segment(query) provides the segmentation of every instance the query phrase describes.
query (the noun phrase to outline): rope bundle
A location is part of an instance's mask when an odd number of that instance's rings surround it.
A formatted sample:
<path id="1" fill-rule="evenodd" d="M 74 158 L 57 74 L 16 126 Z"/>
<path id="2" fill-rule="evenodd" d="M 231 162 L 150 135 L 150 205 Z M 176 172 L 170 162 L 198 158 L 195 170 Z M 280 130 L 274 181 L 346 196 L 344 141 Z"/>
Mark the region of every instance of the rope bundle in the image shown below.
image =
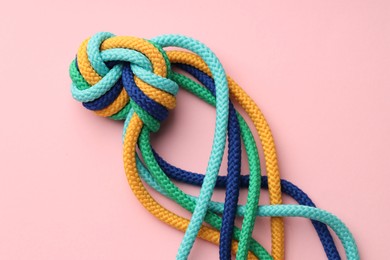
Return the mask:
<path id="1" fill-rule="evenodd" d="M 301 217 L 310 218 L 323 246 L 328 259 L 341 259 L 327 226 L 333 229 L 343 245 L 348 259 L 359 259 L 357 247 L 353 237 L 345 225 L 333 215 L 317 208 L 307 195 L 292 183 L 280 179 L 275 147 L 270 129 L 264 116 L 254 102 L 232 79 L 225 75 L 224 69 L 215 55 L 203 44 L 193 39 L 179 35 L 165 35 L 149 40 L 126 36 L 116 36 L 109 33 L 98 33 L 81 43 L 76 59 L 70 65 L 70 74 L 72 81 L 72 96 L 87 108 L 102 116 L 125 121 L 123 135 L 123 157 L 126 176 L 130 186 L 136 197 L 148 211 L 167 224 L 185 233 L 177 254 L 177 259 L 187 259 L 197 236 L 213 243 L 219 245 L 220 259 L 231 259 L 231 253 L 235 254 L 237 259 L 284 259 L 284 226 L 282 217 Z M 168 163 L 153 150 L 150 143 L 150 133 L 159 131 L 160 124 L 168 115 L 168 111 L 175 107 L 179 85 L 216 108 L 216 123 L 212 147 L 205 175 L 180 169 Z M 271 216 L 272 247 L 271 256 L 252 236 L 256 216 Z M 192 213 L 190 221 L 162 207 L 146 190 L 141 178 L 150 186 Z M 254 137 L 243 117 L 237 112 L 229 97 L 235 100 L 245 111 L 254 124 L 261 142 L 265 158 L 267 176 L 261 176 L 260 162 Z M 171 181 L 176 180 L 201 187 L 199 197 L 189 196 Z M 218 176 L 228 134 L 228 176 Z M 225 203 L 219 203 L 211 200 L 214 188 L 226 188 Z M 242 147 L 248 153 L 249 175 L 241 175 L 241 159 Z M 269 189 L 270 205 L 259 206 L 260 188 Z M 238 205 L 239 192 L 242 187 L 249 188 L 246 205 Z M 297 200 L 300 205 L 282 205 L 282 192 Z M 162 48 L 170 46 L 179 47 L 191 51 L 166 51 Z M 241 229 L 233 225 L 237 216 L 243 216 L 243 223 Z M 171 69 L 171 64 L 179 69 L 189 73 L 195 80 Z M 206 226 L 202 223 L 207 222 L 210 226 Z M 244 144 L 241 148 L 241 138 Z"/>

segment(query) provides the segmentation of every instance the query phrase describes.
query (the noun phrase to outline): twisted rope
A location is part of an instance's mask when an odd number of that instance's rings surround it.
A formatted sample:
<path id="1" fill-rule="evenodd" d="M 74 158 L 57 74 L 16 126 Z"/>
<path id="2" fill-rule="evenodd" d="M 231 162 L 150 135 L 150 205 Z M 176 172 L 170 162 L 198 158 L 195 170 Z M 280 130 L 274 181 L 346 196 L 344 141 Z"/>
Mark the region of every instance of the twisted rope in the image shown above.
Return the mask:
<path id="1" fill-rule="evenodd" d="M 324 211 L 312 207 L 292 205 L 282 205 L 281 194 L 283 182 L 280 180 L 275 147 L 270 129 L 262 113 L 246 93 L 231 79 L 227 77 L 218 59 L 205 45 L 193 39 L 178 35 L 163 35 L 149 41 L 135 37 L 115 36 L 109 33 L 99 33 L 81 43 L 76 59 L 70 65 L 70 73 L 72 80 L 72 96 L 86 107 L 101 116 L 110 117 L 116 120 L 125 120 L 123 157 L 126 176 L 130 186 L 137 198 L 146 209 L 162 221 L 185 233 L 177 254 L 177 259 L 187 259 L 196 237 L 198 236 L 215 244 L 220 244 L 220 259 L 230 259 L 230 249 L 238 259 L 284 259 L 284 231 L 282 217 L 289 216 L 300 216 L 323 222 L 333 228 L 343 244 L 348 259 L 359 259 L 356 243 L 344 224 L 332 215 Z M 149 138 L 150 132 L 157 132 L 161 123 L 168 115 L 168 111 L 175 107 L 178 84 L 191 91 L 216 107 L 216 125 L 211 153 L 205 175 L 190 174 L 202 178 L 197 184 L 201 186 L 199 197 L 195 198 L 186 194 L 171 182 L 168 176 L 157 161 L 151 147 Z M 267 176 L 267 186 L 270 192 L 270 202 L 272 206 L 258 206 L 261 185 L 260 164 L 254 138 L 242 117 L 234 111 L 234 107 L 229 101 L 229 89 L 231 95 L 244 109 L 254 123 L 260 138 L 265 156 Z M 255 220 L 258 215 L 271 217 L 272 245 L 272 258 L 262 246 L 251 238 Z M 215 186 L 218 182 L 218 173 L 221 163 L 226 141 L 226 131 L 229 138 L 228 175 L 224 180 L 227 189 L 225 203 L 217 203 L 210 200 Z M 145 188 L 140 176 L 151 186 L 178 203 L 193 214 L 190 221 L 171 212 L 155 201 Z M 250 174 L 245 183 L 249 190 L 246 206 L 237 205 L 240 183 L 244 177 L 240 177 L 240 129 L 248 157 Z M 202 72 L 210 78 L 202 82 L 203 76 L 198 78 L 208 89 L 202 87 L 188 78 L 171 70 L 171 62 L 187 64 L 197 69 L 194 76 Z M 234 227 L 235 214 L 244 216 L 242 230 Z M 166 53 L 163 48 L 169 46 L 180 47 L 194 52 L 171 51 Z M 324 242 L 326 238 L 334 243 L 325 226 L 326 233 L 320 237 L 329 258 Z M 138 143 L 147 169 L 138 157 L 136 149 Z M 203 221 L 209 223 L 212 227 L 202 226 Z"/>

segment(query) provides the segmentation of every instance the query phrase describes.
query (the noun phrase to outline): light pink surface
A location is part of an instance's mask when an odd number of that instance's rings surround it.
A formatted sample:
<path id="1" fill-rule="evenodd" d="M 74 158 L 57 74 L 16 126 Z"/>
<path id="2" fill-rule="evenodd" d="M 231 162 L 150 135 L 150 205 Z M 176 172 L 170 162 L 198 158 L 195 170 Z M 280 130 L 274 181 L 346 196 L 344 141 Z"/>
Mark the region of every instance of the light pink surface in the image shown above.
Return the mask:
<path id="1" fill-rule="evenodd" d="M 308 193 L 320 207 L 334 213 L 346 223 L 355 236 L 363 259 L 387 259 L 390 227 L 389 191 L 390 73 L 390 6 L 389 1 L 249 1 L 244 3 L 197 1 L 190 4 L 183 1 L 47 1 L 4 2 L 0 9 L 0 72 L 2 124 L 0 131 L 0 259 L 173 259 L 183 234 L 158 221 L 145 210 L 135 198 L 127 184 L 122 163 L 121 124 L 94 115 L 72 99 L 69 87 L 68 66 L 82 40 L 98 31 L 109 31 L 121 35 L 131 35 L 149 38 L 166 33 L 186 34 L 202 41 L 212 48 L 222 61 L 228 73 L 235 78 L 261 107 L 273 130 L 278 152 L 282 177 L 292 181 Z M 154 140 L 155 147 L 168 161 L 187 169 L 204 172 L 210 150 L 215 112 L 182 90 L 178 96 L 178 105 Z M 325 259 L 325 254 L 310 222 L 303 219 L 286 219 L 286 259 Z M 190 259 L 218 259 L 218 248 L 203 241 L 197 241 Z M 269 219 L 259 219 L 253 236 L 270 249 Z M 158 196 L 158 200 L 176 212 L 189 216 L 172 203 Z M 191 193 L 197 195 L 197 188 L 184 188 Z M 221 201 L 223 192 L 215 196 Z"/>

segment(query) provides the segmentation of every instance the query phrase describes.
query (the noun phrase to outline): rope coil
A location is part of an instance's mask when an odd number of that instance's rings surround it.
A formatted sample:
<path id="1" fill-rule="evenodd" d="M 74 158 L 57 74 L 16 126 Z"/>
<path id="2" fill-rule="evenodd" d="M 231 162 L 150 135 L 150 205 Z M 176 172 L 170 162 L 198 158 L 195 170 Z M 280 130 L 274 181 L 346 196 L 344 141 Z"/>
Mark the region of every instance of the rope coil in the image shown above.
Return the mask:
<path id="1" fill-rule="evenodd" d="M 307 195 L 296 186 L 280 178 L 275 147 L 270 129 L 263 115 L 254 102 L 232 79 L 226 76 L 222 66 L 216 56 L 203 44 L 193 39 L 179 35 L 163 35 L 150 40 L 127 36 L 118 36 L 104 32 L 96 34 L 82 43 L 75 59 L 70 66 L 71 85 L 72 96 L 86 108 L 93 111 L 98 115 L 118 120 L 125 120 L 123 139 L 124 146 L 123 155 L 126 176 L 133 192 L 143 206 L 160 220 L 185 233 L 179 248 L 176 259 L 187 259 L 197 236 L 220 246 L 220 259 L 231 259 L 231 251 L 239 259 L 284 259 L 284 225 L 281 217 L 296 216 L 311 218 L 323 246 L 328 259 L 341 259 L 326 225 L 330 226 L 342 242 L 348 259 L 359 259 L 357 247 L 353 237 L 344 224 L 331 214 L 317 208 Z M 207 102 L 216 107 L 216 125 L 211 153 L 205 175 L 185 171 L 175 167 L 164 161 L 150 146 L 150 133 L 159 131 L 160 123 L 168 117 L 168 111 L 175 108 L 179 85 Z M 272 250 L 271 256 L 252 236 L 256 216 L 271 216 Z M 150 195 L 142 183 L 141 178 L 150 186 L 171 199 L 193 214 L 190 220 L 181 217 L 163 207 Z M 254 124 L 261 141 L 265 157 L 267 176 L 260 176 L 260 162 L 254 138 L 248 126 L 229 99 L 229 94 L 246 112 Z M 170 179 L 201 186 L 199 197 L 193 197 L 184 193 Z M 226 141 L 226 132 L 228 137 L 228 176 L 218 176 Z M 248 156 L 250 175 L 241 175 L 241 137 Z M 210 200 L 215 186 L 226 189 L 225 203 L 218 203 Z M 259 206 L 260 187 L 269 189 L 271 206 Z M 238 205 L 239 187 L 248 187 L 248 198 L 245 206 Z M 282 205 L 282 192 L 292 196 L 300 205 Z M 199 83 L 186 76 L 171 69 L 171 64 L 192 75 Z M 243 224 L 241 229 L 234 226 L 234 221 L 237 216 L 243 216 Z M 169 46 L 184 48 L 192 52 L 163 50 Z M 203 225 L 204 221 L 212 226 Z M 141 153 L 137 153 L 137 144 Z"/>

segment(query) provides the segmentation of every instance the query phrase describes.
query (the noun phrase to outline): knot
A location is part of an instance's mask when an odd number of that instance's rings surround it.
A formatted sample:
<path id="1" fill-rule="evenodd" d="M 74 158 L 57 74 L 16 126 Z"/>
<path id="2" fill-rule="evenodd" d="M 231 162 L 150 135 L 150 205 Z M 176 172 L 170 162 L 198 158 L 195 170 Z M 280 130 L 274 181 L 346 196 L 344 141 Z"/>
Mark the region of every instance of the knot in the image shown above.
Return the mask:
<path id="1" fill-rule="evenodd" d="M 105 32 L 96 34 L 82 43 L 75 58 L 70 67 L 70 74 L 72 81 L 72 96 L 83 104 L 83 106 L 101 116 L 110 117 L 116 120 L 123 120 L 131 113 L 136 113 L 151 131 L 156 132 L 159 128 L 161 123 L 168 115 L 168 110 L 173 109 L 176 104 L 175 96 L 178 91 L 178 84 L 170 79 L 172 71 L 168 57 L 162 47 L 148 40 L 129 36 L 116 36 L 110 33 Z"/>

